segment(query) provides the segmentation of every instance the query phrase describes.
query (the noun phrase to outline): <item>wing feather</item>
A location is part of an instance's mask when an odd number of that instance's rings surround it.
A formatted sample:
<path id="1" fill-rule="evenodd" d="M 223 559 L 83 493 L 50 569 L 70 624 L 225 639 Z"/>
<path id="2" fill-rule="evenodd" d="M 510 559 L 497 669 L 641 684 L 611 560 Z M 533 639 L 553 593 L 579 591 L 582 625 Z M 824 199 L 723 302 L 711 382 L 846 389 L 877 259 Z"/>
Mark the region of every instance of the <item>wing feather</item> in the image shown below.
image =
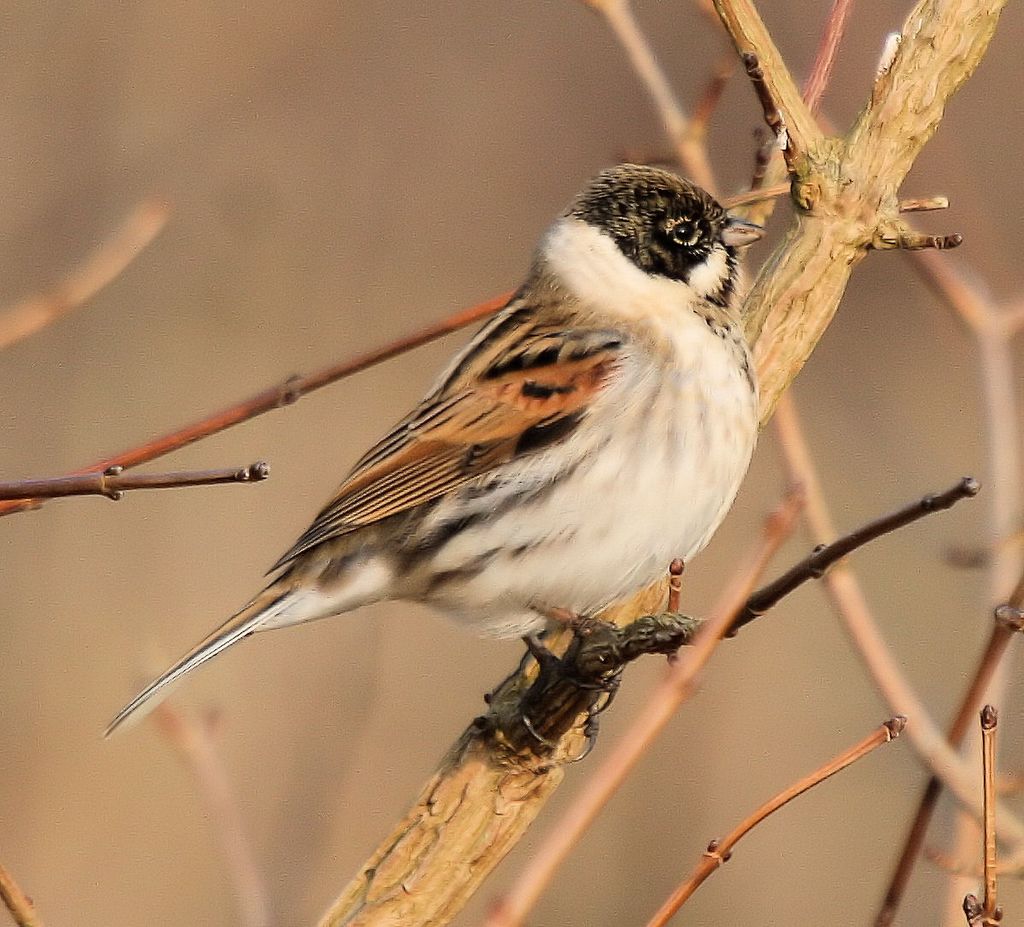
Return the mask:
<path id="1" fill-rule="evenodd" d="M 623 335 L 612 330 L 568 328 L 526 316 L 522 304 L 512 303 L 503 315 L 515 317 L 515 326 L 500 318 L 483 329 L 421 404 L 365 454 L 309 528 L 271 570 L 277 570 L 318 545 L 430 501 L 516 457 L 532 453 L 568 437 L 615 372 L 623 344 Z"/>

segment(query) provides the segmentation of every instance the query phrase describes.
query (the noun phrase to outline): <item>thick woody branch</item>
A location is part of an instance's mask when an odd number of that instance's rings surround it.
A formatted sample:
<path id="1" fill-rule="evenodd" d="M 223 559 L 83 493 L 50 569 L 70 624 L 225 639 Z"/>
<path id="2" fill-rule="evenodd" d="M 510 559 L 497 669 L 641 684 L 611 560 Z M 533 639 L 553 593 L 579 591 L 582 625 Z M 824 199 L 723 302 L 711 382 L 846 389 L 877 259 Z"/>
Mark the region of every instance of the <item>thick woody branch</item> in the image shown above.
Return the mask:
<path id="1" fill-rule="evenodd" d="M 756 54 L 766 88 L 785 122 L 790 153 L 796 222 L 759 274 L 745 302 L 746 325 L 761 375 L 762 416 L 768 418 L 782 393 L 800 370 L 832 318 L 853 269 L 871 249 L 922 243 L 900 218 L 897 192 L 917 154 L 934 132 L 947 99 L 972 74 L 989 42 L 1003 0 L 922 0 L 907 17 L 902 42 L 889 69 L 876 84 L 871 102 L 847 139 L 823 137 L 781 63 L 778 52 L 749 0 L 717 0 L 716 6 L 739 51 Z"/>
<path id="2" fill-rule="evenodd" d="M 752 0 L 715 0 L 715 7 L 745 67 L 764 110 L 766 121 L 775 134 L 790 170 L 795 172 L 808 151 L 819 144 L 823 136 L 760 16 Z"/>
<path id="3" fill-rule="evenodd" d="M 740 840 L 756 826 L 794 799 L 900 735 L 906 727 L 907 719 L 898 715 L 884 723 L 870 735 L 765 803 L 743 821 L 722 840 L 711 840 L 692 876 L 679 886 L 650 920 L 646 927 L 664 927 L 707 878 L 731 858 L 733 850 Z"/>
<path id="4" fill-rule="evenodd" d="M 756 54 L 766 91 L 784 123 L 794 181 L 795 224 L 760 273 L 745 302 L 746 330 L 753 348 L 761 389 L 761 421 L 768 421 L 780 396 L 802 367 L 831 320 L 854 266 L 874 247 L 885 247 L 881 234 L 899 227 L 899 203 L 894 194 L 904 179 L 906 157 L 874 168 L 881 176 L 865 177 L 862 171 L 851 172 L 846 142 L 822 134 L 749 0 L 716 0 L 716 7 L 739 51 Z M 543 773 L 512 766 L 486 746 L 475 727 L 466 732 L 429 783 L 417 804 L 384 842 L 324 918 L 323 925 L 400 923 L 409 927 L 446 924 L 525 831 L 562 778 L 563 769 L 555 763 L 578 755 L 583 738 L 578 726 L 559 741 L 543 762 Z M 915 37 L 908 26 L 903 54 L 912 53 L 917 42 L 930 42 L 933 74 L 928 77 L 941 104 L 974 69 L 991 32 L 987 24 L 968 40 L 978 53 L 962 58 L 963 35 L 940 34 Z M 620 624 L 661 609 L 665 588 L 661 583 L 619 606 L 613 616 Z M 960 33 L 972 30 L 971 18 L 956 14 L 976 8 L 981 0 L 939 0 L 944 13 L 960 19 Z M 901 121 L 886 144 L 918 150 L 917 129 Z M 530 681 L 519 673 L 504 684 L 491 705 L 522 693 Z M 932 6 L 922 3 L 907 22 Z M 880 186 L 893 191 L 887 199 L 877 193 Z"/>
<path id="5" fill-rule="evenodd" d="M 112 466 L 101 472 L 71 476 L 0 483 L 0 500 L 26 500 L 85 495 L 100 495 L 115 501 L 121 499 L 124 492 L 130 490 L 172 488 L 236 483 L 250 483 L 261 482 L 269 477 L 269 467 L 265 462 L 259 461 L 247 467 L 196 471 L 184 471 L 154 474 L 125 474 L 121 466 Z"/>

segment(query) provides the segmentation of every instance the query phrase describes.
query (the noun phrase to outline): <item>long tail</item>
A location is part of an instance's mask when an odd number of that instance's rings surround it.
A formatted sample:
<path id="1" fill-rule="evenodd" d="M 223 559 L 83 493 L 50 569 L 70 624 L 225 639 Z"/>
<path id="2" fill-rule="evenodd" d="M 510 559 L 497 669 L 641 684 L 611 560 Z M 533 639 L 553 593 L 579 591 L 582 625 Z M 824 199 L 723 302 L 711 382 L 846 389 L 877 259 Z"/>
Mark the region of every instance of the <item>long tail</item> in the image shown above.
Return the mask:
<path id="1" fill-rule="evenodd" d="M 106 729 L 104 736 L 108 737 L 132 716 L 140 718 L 158 705 L 161 700 L 169 694 L 169 687 L 183 676 L 240 640 L 264 626 L 272 623 L 287 606 L 294 593 L 292 589 L 273 584 L 203 640 L 164 673 L 150 683 L 140 692 L 115 716 Z"/>

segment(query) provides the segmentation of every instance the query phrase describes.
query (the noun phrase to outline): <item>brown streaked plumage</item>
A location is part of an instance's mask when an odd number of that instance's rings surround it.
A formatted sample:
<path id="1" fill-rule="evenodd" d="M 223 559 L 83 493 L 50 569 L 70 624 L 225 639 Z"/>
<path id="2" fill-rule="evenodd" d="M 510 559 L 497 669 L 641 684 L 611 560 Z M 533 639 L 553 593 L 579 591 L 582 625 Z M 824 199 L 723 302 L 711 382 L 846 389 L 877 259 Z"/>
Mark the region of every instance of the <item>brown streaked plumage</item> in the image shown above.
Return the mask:
<path id="1" fill-rule="evenodd" d="M 362 457 L 315 520 L 271 570 L 277 575 L 258 596 L 146 688 L 115 717 L 108 733 L 190 670 L 252 633 L 341 613 L 384 598 L 430 602 L 467 624 L 495 634 L 524 634 L 540 628 L 553 608 L 589 613 L 656 577 L 674 557 L 688 558 L 705 545 L 730 505 L 748 464 L 756 434 L 756 388 L 733 302 L 736 248 L 757 238 L 760 230 L 733 219 L 704 191 L 665 171 L 624 164 L 601 174 L 580 194 L 541 242 L 530 276 L 509 304 L 475 336 L 419 405 Z"/>

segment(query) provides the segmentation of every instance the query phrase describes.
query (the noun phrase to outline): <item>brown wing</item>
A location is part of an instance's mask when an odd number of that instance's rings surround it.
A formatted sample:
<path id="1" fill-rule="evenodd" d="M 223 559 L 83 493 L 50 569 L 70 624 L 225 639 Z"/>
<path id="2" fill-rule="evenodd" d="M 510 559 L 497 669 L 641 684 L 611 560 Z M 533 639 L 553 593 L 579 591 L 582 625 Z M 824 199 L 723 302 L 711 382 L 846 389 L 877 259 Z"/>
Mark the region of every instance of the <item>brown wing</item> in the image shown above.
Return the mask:
<path id="1" fill-rule="evenodd" d="M 510 460 L 535 452 L 569 436 L 614 371 L 622 344 L 622 335 L 610 330 L 567 330 L 556 325 L 541 325 L 513 316 L 523 311 L 510 308 L 477 335 L 440 384 L 409 417 L 401 422 L 360 460 L 335 495 L 293 547 L 271 569 L 276 570 L 317 545 L 436 498 Z"/>

